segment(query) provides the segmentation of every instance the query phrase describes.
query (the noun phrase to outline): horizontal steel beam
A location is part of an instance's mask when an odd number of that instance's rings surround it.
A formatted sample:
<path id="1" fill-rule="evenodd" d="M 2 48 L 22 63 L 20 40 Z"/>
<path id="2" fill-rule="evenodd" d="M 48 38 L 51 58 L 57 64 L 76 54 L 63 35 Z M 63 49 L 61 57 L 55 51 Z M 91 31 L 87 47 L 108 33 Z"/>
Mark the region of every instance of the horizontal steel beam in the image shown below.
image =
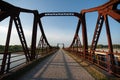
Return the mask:
<path id="1" fill-rule="evenodd" d="M 76 12 L 44 12 L 46 13 L 42 13 L 41 12 L 40 17 L 49 16 L 74 16 L 79 17 L 80 14 Z"/>
<path id="2" fill-rule="evenodd" d="M 8 3 L 4 1 L 0 1 L 0 21 L 1 21 L 8 17 L 12 15 L 16 15 L 18 13 L 22 12 L 29 13 L 33 13 L 34 14 L 36 10 L 31 10 L 18 7 L 15 6 Z"/>
<path id="3" fill-rule="evenodd" d="M 115 4 L 120 3 L 120 0 L 112 0 L 100 6 L 94 8 L 86 9 L 85 9 L 80 12 L 85 13 L 97 11 L 101 11 L 108 8 L 109 7 L 111 7 L 112 9 L 113 5 L 117 5 Z"/>

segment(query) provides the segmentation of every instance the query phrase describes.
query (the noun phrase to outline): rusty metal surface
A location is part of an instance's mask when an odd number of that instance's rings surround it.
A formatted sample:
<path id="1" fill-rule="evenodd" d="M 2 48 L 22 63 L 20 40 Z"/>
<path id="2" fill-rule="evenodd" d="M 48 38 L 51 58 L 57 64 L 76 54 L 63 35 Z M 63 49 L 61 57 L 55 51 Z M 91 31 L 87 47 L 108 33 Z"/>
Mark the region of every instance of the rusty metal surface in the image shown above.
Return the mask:
<path id="1" fill-rule="evenodd" d="M 41 16 L 39 17 L 52 16 L 74 16 L 79 17 L 79 13 L 75 12 L 44 12 L 46 13 L 42 13 L 38 14 Z"/>
<path id="2" fill-rule="evenodd" d="M 111 17 L 119 22 L 120 22 L 120 10 L 117 9 L 117 5 L 120 4 L 120 0 L 112 0 L 102 5 L 95 8 L 87 9 L 82 10 L 81 13 L 95 12 L 96 11 L 100 14 L 104 15 L 108 15 L 111 16 Z"/>
<path id="3" fill-rule="evenodd" d="M 82 10 L 80 14 L 81 14 L 82 18 L 81 22 L 83 25 L 81 26 L 85 29 L 82 29 L 83 44 L 82 46 L 83 46 L 82 52 L 80 46 L 78 49 L 77 47 L 73 48 L 73 47 L 76 42 L 74 41 L 78 38 L 75 36 L 78 36 L 77 31 L 79 31 L 79 28 L 77 28 L 75 35 L 73 39 L 73 41 L 69 48 L 68 48 L 71 52 L 71 50 L 75 52 L 76 54 L 80 56 L 81 54 L 83 58 L 86 59 L 91 60 L 93 64 L 97 60 L 93 59 L 95 58 L 95 53 L 96 49 L 100 34 L 101 34 L 101 30 L 103 25 L 103 22 L 105 22 L 106 29 L 107 39 L 109 52 L 107 52 L 106 57 L 107 62 L 108 60 L 107 64 L 108 62 L 107 66 L 108 64 L 107 68 L 106 68 L 109 73 L 115 73 L 116 70 L 119 70 L 118 65 L 117 67 L 113 65 L 115 65 L 115 57 L 114 57 L 115 55 L 113 53 L 112 41 L 111 34 L 109 26 L 108 19 L 107 17 L 110 16 L 115 20 L 119 22 L 120 22 L 120 10 L 117 9 L 118 4 L 120 4 L 120 0 L 112 0 L 100 6 L 94 8 Z M 94 33 L 91 45 L 90 46 L 90 53 L 88 49 L 87 38 L 87 33 L 85 27 L 86 29 L 86 25 L 85 14 L 90 12 L 98 12 L 98 19 L 96 23 L 96 27 Z M 102 66 L 100 65 L 96 64 L 99 66 Z M 116 74 L 120 75 L 119 73 Z"/>
<path id="4" fill-rule="evenodd" d="M 66 48 L 67 50 L 76 52 L 78 57 L 79 56 L 80 56 L 84 58 L 84 60 L 88 60 L 88 61 L 93 63 L 100 67 L 103 67 L 104 70 L 108 71 L 108 73 L 112 73 L 115 74 L 120 77 L 120 73 L 116 71 L 119 70 L 120 70 L 120 66 L 116 65 L 115 64 L 115 57 L 114 59 L 115 53 L 113 53 L 112 41 L 110 29 L 108 21 L 108 16 L 112 17 L 112 18 L 118 22 L 120 22 L 120 10 L 117 9 L 118 4 L 120 4 L 120 0 L 110 0 L 110 1 L 100 6 L 93 8 L 89 9 L 85 9 L 80 12 L 81 13 L 73 12 L 50 12 L 40 13 L 36 10 L 31 10 L 20 8 L 5 2 L 6 1 L 0 1 L 0 21 L 4 20 L 5 18 L 10 17 L 9 28 L 6 41 L 5 49 L 0 73 L 3 74 L 4 74 L 5 70 L 5 66 L 7 62 L 7 58 L 8 54 L 10 56 L 8 53 L 9 44 L 10 40 L 12 25 L 13 21 L 15 22 L 15 26 L 16 26 L 19 37 L 25 54 L 26 58 L 27 61 L 31 61 L 36 59 L 38 54 L 37 52 L 38 50 L 38 52 L 42 50 L 46 51 L 50 49 L 52 49 L 52 47 L 49 43 L 46 36 L 41 22 L 41 18 L 47 16 L 74 16 L 78 18 L 78 24 L 74 35 L 73 40 L 69 48 Z M 19 15 L 21 12 L 28 13 L 30 13 L 34 15 L 33 27 L 32 32 L 31 46 L 30 51 L 28 49 L 25 38 L 23 28 L 22 30 L 22 25 L 20 20 Z M 99 60 L 99 57 L 101 60 L 101 56 L 96 55 L 96 48 L 99 38 L 103 24 L 103 22 L 105 22 L 106 30 L 108 45 L 109 52 L 105 52 L 106 61 L 103 61 Z M 85 14 L 90 12 L 98 12 L 98 19 L 96 23 L 96 27 L 94 33 L 91 45 L 90 46 L 90 50 L 88 50 L 88 41 L 87 32 L 86 19 Z M 38 25 L 41 33 L 41 35 L 40 40 L 37 47 L 37 33 Z M 82 32 L 82 43 L 81 43 L 79 35 L 80 26 L 81 26 Z M 9 56 L 8 63 L 10 62 L 10 58 Z M 11 64 L 6 65 L 9 67 L 10 65 Z M 7 71 L 9 71 L 9 68 L 7 68 Z M 98 57 L 98 59 L 96 59 L 94 58 Z M 103 63 L 104 64 L 106 65 L 103 66 Z M 102 66 L 101 65 L 102 63 Z"/>

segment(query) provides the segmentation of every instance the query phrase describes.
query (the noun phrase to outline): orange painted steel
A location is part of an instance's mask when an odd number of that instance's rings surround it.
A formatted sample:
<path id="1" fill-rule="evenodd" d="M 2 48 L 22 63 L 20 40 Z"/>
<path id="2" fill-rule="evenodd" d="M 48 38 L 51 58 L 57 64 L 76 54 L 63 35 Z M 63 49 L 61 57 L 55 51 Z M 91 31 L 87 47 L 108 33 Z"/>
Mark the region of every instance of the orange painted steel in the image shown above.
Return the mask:
<path id="1" fill-rule="evenodd" d="M 36 10 L 31 10 L 25 9 L 18 7 L 12 5 L 4 1 L 0 1 L 0 22 L 8 17 L 10 17 L 9 27 L 7 36 L 6 41 L 5 48 L 2 61 L 0 74 L 2 75 L 3 74 L 9 71 L 10 67 L 11 54 L 9 54 L 8 50 L 10 41 L 11 33 L 13 22 L 15 22 L 15 25 L 21 42 L 25 57 L 27 62 L 35 60 L 38 56 L 39 52 L 50 51 L 48 50 L 55 49 L 49 43 L 46 36 L 42 25 L 41 18 L 47 16 L 74 16 L 78 18 L 78 22 L 76 30 L 74 35 L 73 40 L 69 48 L 65 48 L 66 50 L 74 52 L 76 56 L 78 56 L 83 59 L 88 61 L 105 70 L 109 73 L 112 74 L 114 74 L 120 77 L 120 66 L 115 56 L 120 56 L 118 52 L 114 53 L 113 50 L 112 41 L 109 23 L 108 20 L 108 16 L 112 17 L 114 19 L 118 22 L 120 22 L 120 10 L 116 7 L 120 4 L 120 0 L 110 0 L 110 1 L 100 6 L 93 8 L 89 9 L 85 9 L 80 12 L 81 13 L 73 12 L 50 12 L 40 13 Z M 21 12 L 28 13 L 30 13 L 34 15 L 32 34 L 31 46 L 30 51 L 27 45 L 23 30 L 21 21 L 19 15 Z M 98 12 L 98 18 L 97 20 L 95 29 L 91 45 L 90 44 L 90 49 L 88 49 L 88 45 L 86 19 L 88 17 L 85 17 L 86 13 L 90 13 L 88 12 Z M 109 52 L 101 51 L 97 51 L 96 49 L 100 34 L 101 34 L 102 27 L 104 22 L 105 22 L 108 46 Z M 39 27 L 41 34 L 41 36 L 38 45 L 37 44 L 37 28 Z M 79 35 L 80 25 L 82 29 L 82 43 L 81 43 Z M 7 70 L 5 69 L 6 65 L 7 63 Z M 104 53 L 105 54 L 102 54 L 100 53 Z M 7 61 L 8 59 L 8 63 Z"/>

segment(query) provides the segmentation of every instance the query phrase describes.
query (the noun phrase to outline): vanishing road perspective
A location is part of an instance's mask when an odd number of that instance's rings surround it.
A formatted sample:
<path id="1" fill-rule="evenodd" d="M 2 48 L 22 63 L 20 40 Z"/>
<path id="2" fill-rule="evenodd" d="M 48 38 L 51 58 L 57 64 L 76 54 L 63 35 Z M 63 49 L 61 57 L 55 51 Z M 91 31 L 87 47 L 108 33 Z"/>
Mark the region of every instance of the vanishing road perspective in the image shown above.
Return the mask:
<path id="1" fill-rule="evenodd" d="M 76 61 L 66 54 L 65 54 L 64 50 L 60 49 L 60 50 L 55 53 L 55 54 L 50 56 L 43 61 L 38 65 L 36 67 L 29 71 L 18 80 L 95 80 L 84 68 L 79 65 Z"/>
<path id="2" fill-rule="evenodd" d="M 120 80 L 120 35 L 119 37 L 120 31 L 120 0 L 62 0 L 0 0 L 0 80 Z"/>

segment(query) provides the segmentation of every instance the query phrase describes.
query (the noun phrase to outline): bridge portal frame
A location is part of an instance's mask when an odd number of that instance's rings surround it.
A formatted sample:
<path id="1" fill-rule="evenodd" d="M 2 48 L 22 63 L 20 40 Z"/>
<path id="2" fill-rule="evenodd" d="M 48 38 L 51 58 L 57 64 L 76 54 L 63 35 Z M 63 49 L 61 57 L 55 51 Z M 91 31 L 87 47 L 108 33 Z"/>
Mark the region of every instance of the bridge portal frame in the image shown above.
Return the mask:
<path id="1" fill-rule="evenodd" d="M 59 45 L 63 45 L 62 49 L 63 48 L 64 50 L 65 46 L 64 43 L 57 43 L 57 47 L 59 47 Z"/>
<path id="2" fill-rule="evenodd" d="M 85 14 L 83 14 L 75 12 L 47 12 L 39 14 L 39 15 L 40 20 L 42 17 L 49 16 L 74 16 L 78 18 L 78 22 L 77 26 L 73 40 L 71 45 L 70 46 L 70 47 L 74 45 L 72 44 L 74 44 L 76 40 L 78 40 L 77 36 L 78 37 L 79 37 L 78 33 L 79 33 L 80 26 L 82 23 L 82 36 L 83 46 L 83 50 L 84 58 L 85 60 L 87 53 L 88 55 L 88 44 L 87 31 L 86 25 Z M 80 46 L 82 46 L 81 44 Z"/>

